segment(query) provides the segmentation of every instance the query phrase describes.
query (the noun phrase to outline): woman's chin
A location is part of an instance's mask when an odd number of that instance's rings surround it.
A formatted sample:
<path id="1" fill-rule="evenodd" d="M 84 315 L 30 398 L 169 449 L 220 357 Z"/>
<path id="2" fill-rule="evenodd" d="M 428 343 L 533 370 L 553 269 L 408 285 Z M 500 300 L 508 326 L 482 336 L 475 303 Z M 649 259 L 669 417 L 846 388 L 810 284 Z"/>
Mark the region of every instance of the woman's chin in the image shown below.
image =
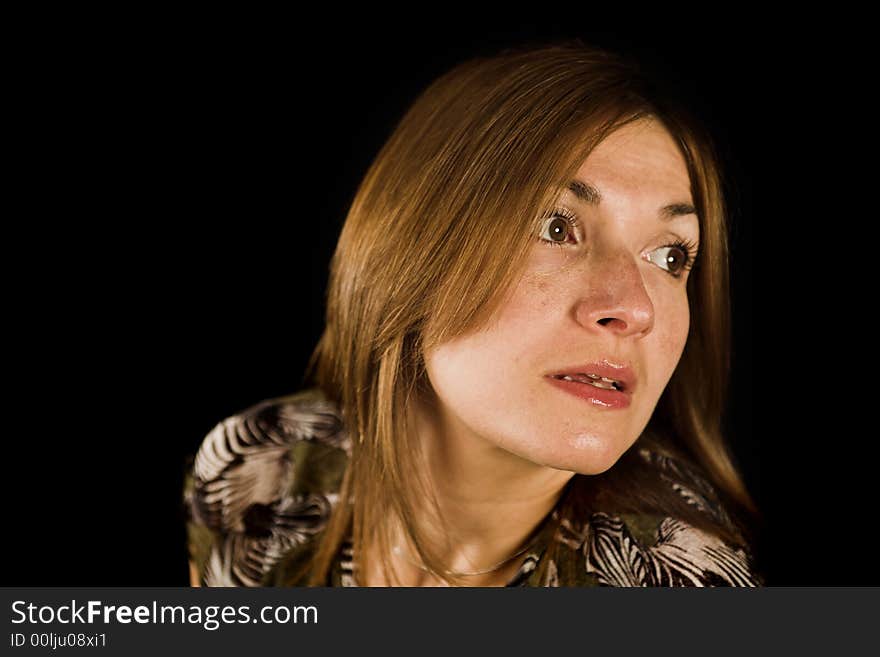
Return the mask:
<path id="1" fill-rule="evenodd" d="M 584 475 L 598 475 L 610 469 L 619 459 L 629 445 L 613 439 L 592 434 L 576 434 L 554 445 L 545 445 L 536 449 L 534 445 L 529 449 L 512 449 L 508 446 L 508 450 L 524 459 L 543 466 Z"/>
<path id="2" fill-rule="evenodd" d="M 611 468 L 619 459 L 628 445 L 624 445 L 619 441 L 606 436 L 600 436 L 593 434 L 581 433 L 569 437 L 551 457 L 552 464 L 548 463 L 552 467 L 586 475 L 596 475 L 601 474 Z"/>

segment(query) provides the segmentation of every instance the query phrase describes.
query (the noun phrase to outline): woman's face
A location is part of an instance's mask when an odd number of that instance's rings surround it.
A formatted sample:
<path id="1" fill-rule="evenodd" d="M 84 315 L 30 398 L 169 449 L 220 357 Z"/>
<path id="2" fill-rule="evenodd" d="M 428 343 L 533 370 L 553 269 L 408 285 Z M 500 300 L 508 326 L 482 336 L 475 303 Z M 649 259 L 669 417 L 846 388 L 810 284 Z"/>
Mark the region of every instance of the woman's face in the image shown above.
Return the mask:
<path id="1" fill-rule="evenodd" d="M 596 199 L 582 186 L 580 195 L 567 189 L 556 209 L 563 214 L 545 218 L 524 272 L 511 295 L 485 330 L 446 343 L 426 355 L 427 370 L 441 410 L 450 424 L 534 463 L 588 475 L 608 470 L 642 433 L 682 354 L 690 326 L 686 282 L 699 239 L 698 217 L 687 206 L 693 205 L 686 165 L 670 135 L 656 121 L 642 120 L 620 128 L 599 145 L 582 164 L 576 178 L 598 192 Z M 610 395 L 630 402 L 623 407 L 608 404 L 609 400 L 588 383 L 559 384 L 551 375 L 567 372 L 589 373 L 588 363 L 631 367 L 633 381 L 627 390 Z"/>

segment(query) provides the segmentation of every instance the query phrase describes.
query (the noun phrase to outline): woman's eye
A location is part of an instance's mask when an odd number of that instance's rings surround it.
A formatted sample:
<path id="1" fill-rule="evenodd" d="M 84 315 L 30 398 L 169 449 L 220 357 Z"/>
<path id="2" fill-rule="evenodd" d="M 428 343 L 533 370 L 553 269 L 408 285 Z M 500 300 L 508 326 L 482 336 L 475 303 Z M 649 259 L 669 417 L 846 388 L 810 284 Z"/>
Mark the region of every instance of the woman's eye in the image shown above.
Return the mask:
<path id="1" fill-rule="evenodd" d="M 674 277 L 679 278 L 685 270 L 689 269 L 690 260 L 691 260 L 689 252 L 684 246 L 674 244 L 662 247 L 653 251 L 649 256 L 649 260 L 661 267 Z"/>
<path id="2" fill-rule="evenodd" d="M 549 217 L 543 225 L 542 233 L 540 237 L 543 241 L 554 245 L 561 246 L 569 242 L 569 238 L 574 236 L 575 231 L 574 228 L 573 219 L 567 217 L 557 213 Z"/>

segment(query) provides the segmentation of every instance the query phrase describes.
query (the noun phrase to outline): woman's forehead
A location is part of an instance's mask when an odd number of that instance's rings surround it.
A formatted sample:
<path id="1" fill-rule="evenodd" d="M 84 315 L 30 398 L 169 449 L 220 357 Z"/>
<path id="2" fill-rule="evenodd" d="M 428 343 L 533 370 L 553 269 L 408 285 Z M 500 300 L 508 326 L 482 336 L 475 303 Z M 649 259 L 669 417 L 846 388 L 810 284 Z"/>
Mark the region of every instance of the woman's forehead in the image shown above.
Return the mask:
<path id="1" fill-rule="evenodd" d="M 672 187 L 668 191 L 675 193 L 689 192 L 690 182 L 686 163 L 675 141 L 662 124 L 656 121 L 640 120 L 617 129 L 601 141 L 582 162 L 575 176 L 577 180 L 590 181 L 601 197 L 600 180 L 611 186 L 625 182 L 640 188 L 648 189 L 658 186 Z"/>
<path id="2" fill-rule="evenodd" d="M 581 164 L 574 177 L 562 190 L 562 197 L 578 205 L 596 208 L 636 205 L 654 206 L 667 219 L 695 213 L 691 191 L 691 183 L 686 163 L 675 142 L 662 125 L 656 122 L 641 121 L 621 127 L 600 143 Z"/>

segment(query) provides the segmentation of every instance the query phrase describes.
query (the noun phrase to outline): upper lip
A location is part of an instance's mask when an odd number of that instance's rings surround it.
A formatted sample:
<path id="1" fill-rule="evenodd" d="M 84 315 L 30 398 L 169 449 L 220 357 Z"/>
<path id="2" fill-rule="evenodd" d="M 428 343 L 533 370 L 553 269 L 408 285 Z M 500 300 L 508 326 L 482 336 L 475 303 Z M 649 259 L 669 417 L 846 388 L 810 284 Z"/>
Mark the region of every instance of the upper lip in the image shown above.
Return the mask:
<path id="1" fill-rule="evenodd" d="M 632 393 L 636 385 L 636 377 L 631 367 L 624 364 L 617 364 L 606 359 L 601 362 L 596 362 L 579 365 L 573 365 L 547 374 L 548 377 L 553 377 L 565 375 L 584 374 L 593 374 L 617 381 L 621 384 L 623 393 Z"/>

